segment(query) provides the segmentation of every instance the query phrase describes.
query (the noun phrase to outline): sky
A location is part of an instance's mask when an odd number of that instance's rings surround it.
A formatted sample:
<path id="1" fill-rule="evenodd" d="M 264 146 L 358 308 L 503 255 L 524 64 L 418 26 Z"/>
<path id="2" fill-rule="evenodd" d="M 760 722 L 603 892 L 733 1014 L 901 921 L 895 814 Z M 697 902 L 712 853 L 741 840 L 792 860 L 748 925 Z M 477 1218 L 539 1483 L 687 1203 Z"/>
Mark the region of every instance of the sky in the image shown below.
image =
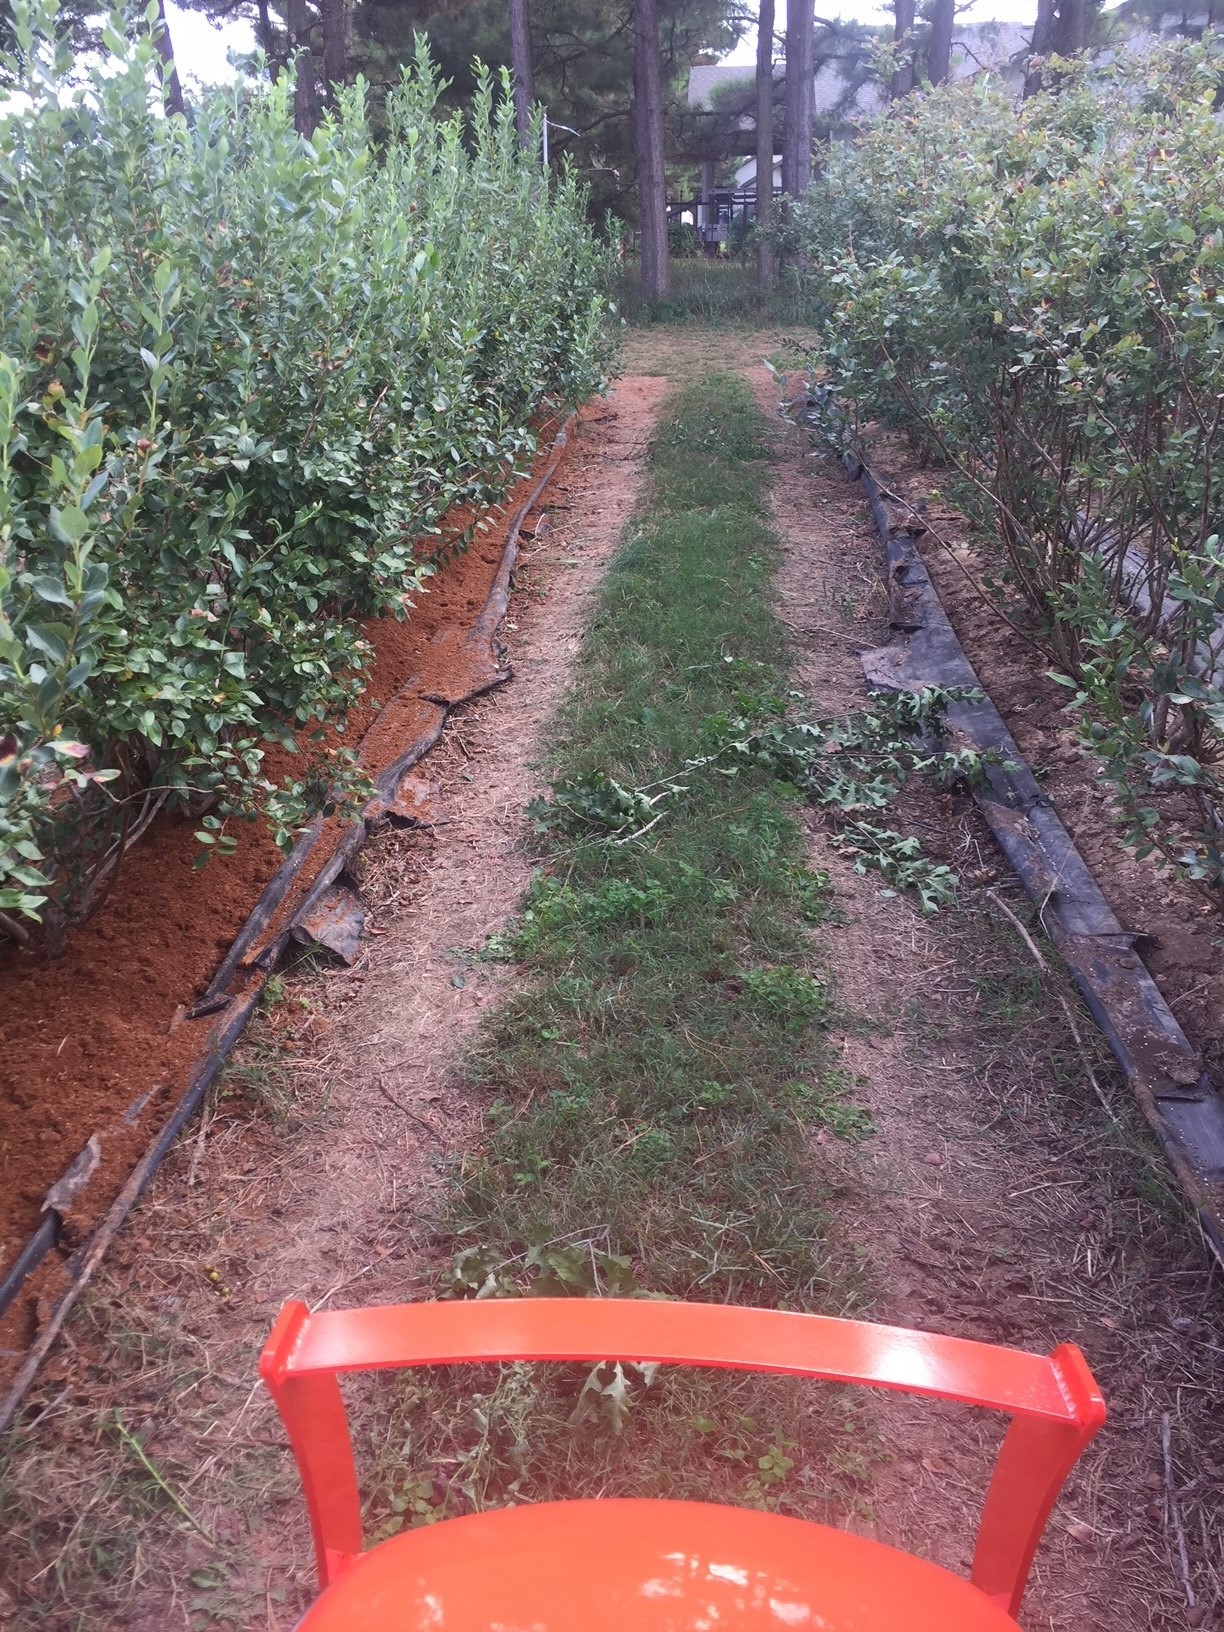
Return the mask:
<path id="1" fill-rule="evenodd" d="M 247 52 L 254 48 L 253 28 L 248 20 L 238 20 L 227 23 L 223 28 L 216 28 L 200 13 L 183 9 L 172 0 L 166 0 L 167 21 L 180 74 L 186 80 L 201 84 L 215 84 L 229 81 L 235 76 L 227 61 L 228 49 Z"/>
<path id="2" fill-rule="evenodd" d="M 180 73 L 188 80 L 206 84 L 228 81 L 234 73 L 227 63 L 227 52 L 230 48 L 243 52 L 253 49 L 253 33 L 249 21 L 235 21 L 217 29 L 198 12 L 184 10 L 172 0 L 166 0 L 167 17 Z M 958 7 L 958 21 L 981 22 L 994 19 L 1017 20 L 1019 14 L 1027 21 L 1033 8 L 1015 0 L 972 0 L 972 4 Z M 876 4 L 871 0 L 830 0 L 829 11 L 846 19 L 878 24 L 891 17 L 891 5 Z M 755 62 L 755 40 L 751 32 L 724 61 L 735 64 Z"/>

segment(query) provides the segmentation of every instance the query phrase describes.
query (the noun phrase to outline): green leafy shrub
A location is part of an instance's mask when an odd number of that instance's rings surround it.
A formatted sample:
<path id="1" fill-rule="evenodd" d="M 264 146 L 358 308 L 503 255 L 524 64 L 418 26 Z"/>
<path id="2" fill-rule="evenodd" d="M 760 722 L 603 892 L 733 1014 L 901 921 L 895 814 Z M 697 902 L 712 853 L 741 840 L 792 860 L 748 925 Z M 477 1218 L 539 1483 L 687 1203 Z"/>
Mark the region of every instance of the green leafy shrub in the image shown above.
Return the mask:
<path id="1" fill-rule="evenodd" d="M 124 38 L 117 17 L 105 32 L 109 59 L 85 72 L 54 33 L 54 13 L 14 6 L 17 52 L 4 69 L 24 94 L 0 120 L 0 194 L 6 202 L 0 292 L 0 910 L 70 916 L 156 810 L 178 800 L 227 817 L 268 811 L 285 837 L 329 795 L 331 771 L 278 792 L 262 772 L 266 740 L 307 736 L 359 695 L 367 652 L 358 621 L 375 613 L 404 617 L 429 580 L 441 517 L 458 504 L 477 511 L 499 495 L 535 449 L 537 424 L 597 388 L 604 368 L 607 258 L 585 225 L 583 194 L 570 177 L 552 181 L 517 146 L 506 88 L 483 79 L 469 121 L 437 117 L 438 82 L 424 49 L 389 100 L 386 148 L 372 146 L 359 84 L 308 144 L 293 131 L 289 84 L 215 94 L 186 121 L 161 115 L 152 37 Z"/>
<path id="2" fill-rule="evenodd" d="M 855 416 L 901 426 L 921 453 L 945 465 L 947 489 L 973 521 L 1000 542 L 994 585 L 1001 596 L 1023 595 L 1076 692 L 1089 740 L 1105 761 L 1135 846 L 1162 854 L 1205 882 L 1224 883 L 1224 565 L 1220 465 L 1224 388 L 1224 133 L 1215 110 L 1222 78 L 1217 46 L 1210 38 L 1202 45 L 1175 44 L 1100 70 L 1054 66 L 1054 88 L 1015 107 L 1004 92 L 962 84 L 908 102 L 854 149 L 839 149 L 796 218 L 809 308 L 824 332 L 820 360 L 834 391 Z M 1156 815 L 1151 790 L 1183 790 Z"/>

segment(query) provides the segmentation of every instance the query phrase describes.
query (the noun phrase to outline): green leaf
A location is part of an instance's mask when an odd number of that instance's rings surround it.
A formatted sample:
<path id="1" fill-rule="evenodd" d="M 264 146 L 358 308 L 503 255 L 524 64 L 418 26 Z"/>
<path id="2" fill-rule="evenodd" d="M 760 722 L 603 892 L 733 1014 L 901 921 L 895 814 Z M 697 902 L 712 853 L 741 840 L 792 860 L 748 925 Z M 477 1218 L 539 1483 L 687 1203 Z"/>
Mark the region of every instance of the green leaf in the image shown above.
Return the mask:
<path id="1" fill-rule="evenodd" d="M 68 655 L 68 648 L 66 642 L 68 632 L 65 626 L 27 623 L 24 628 L 24 634 L 27 644 L 42 652 L 57 666 L 66 663 Z"/>
<path id="2" fill-rule="evenodd" d="M 71 609 L 74 603 L 60 580 L 41 574 L 30 581 L 35 594 L 45 602 Z"/>
<path id="3" fill-rule="evenodd" d="M 83 510 L 74 505 L 67 505 L 62 510 L 55 507 L 50 508 L 50 521 L 53 534 L 60 542 L 70 545 L 75 545 L 85 536 L 89 529 L 89 524 Z"/>

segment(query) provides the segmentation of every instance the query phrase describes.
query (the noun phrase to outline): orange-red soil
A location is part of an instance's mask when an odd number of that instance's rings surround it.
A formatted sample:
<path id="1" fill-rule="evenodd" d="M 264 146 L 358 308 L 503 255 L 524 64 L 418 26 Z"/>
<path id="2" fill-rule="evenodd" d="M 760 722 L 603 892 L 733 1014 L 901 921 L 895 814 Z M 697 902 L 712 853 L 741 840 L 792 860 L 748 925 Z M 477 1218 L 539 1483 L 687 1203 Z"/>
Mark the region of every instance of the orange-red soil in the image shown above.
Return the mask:
<path id="1" fill-rule="evenodd" d="M 46 1191 L 96 1133 L 103 1158 L 65 1223 L 63 1246 L 70 1249 L 109 1206 L 139 1154 L 152 1140 L 189 1078 L 213 1021 L 184 1022 L 183 1011 L 203 990 L 283 859 L 261 825 L 243 826 L 236 855 L 197 870 L 196 820 L 173 815 L 157 822 L 128 856 L 111 895 L 93 917 L 70 933 L 63 954 L 53 961 L 12 946 L 0 960 L 0 1274 L 11 1264 L 37 1224 Z M 459 697 L 490 675 L 487 648 L 482 658 L 463 638 L 485 606 L 503 556 L 510 517 L 529 492 L 534 475 L 519 484 L 464 553 L 451 554 L 403 622 L 388 616 L 369 620 L 363 630 L 373 649 L 364 695 L 334 738 L 360 744 L 363 766 L 372 776 L 389 766 L 420 733 L 425 713 L 438 713 L 423 697 Z M 54 1295 L 64 1259 L 54 1254 L 0 1323 L 0 1352 L 24 1349 L 37 1318 L 37 1299 Z M 337 818 L 328 824 L 294 889 L 296 899 L 324 865 L 345 827 Z M 301 774 L 302 760 L 272 750 L 266 761 L 272 775 Z"/>

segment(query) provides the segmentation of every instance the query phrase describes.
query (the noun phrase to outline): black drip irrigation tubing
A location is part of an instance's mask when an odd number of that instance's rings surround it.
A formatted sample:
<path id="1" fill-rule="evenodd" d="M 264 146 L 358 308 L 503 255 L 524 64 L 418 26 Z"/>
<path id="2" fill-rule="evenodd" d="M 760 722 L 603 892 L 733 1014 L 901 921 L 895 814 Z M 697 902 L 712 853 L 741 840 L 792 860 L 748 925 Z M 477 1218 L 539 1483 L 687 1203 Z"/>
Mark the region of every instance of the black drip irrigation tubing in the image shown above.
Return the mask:
<path id="1" fill-rule="evenodd" d="M 185 1091 L 94 1230 L 68 1261 L 68 1279 L 0 1402 L 0 1432 L 8 1426 L 67 1318 L 144 1189 L 182 1131 L 201 1106 L 208 1089 L 241 1034 L 292 935 L 362 847 L 373 826 L 394 802 L 399 781 L 440 740 L 450 711 L 510 679 L 511 670 L 497 665 L 494 646 L 498 627 L 506 614 L 522 528 L 559 466 L 578 415 L 571 412 L 551 445 L 544 470 L 513 513 L 501 559 L 487 600 L 463 643 L 472 654 L 488 657 L 488 672 L 460 695 L 420 698 L 432 708 L 428 724 L 375 779 L 376 796 L 348 828 L 289 920 L 265 943 L 268 931 L 323 833 L 324 821 L 317 816 L 300 835 L 291 852 L 265 890 L 227 952 L 206 991 L 188 1011 L 187 1020 L 217 1015 Z M 0 1316 L 12 1305 L 28 1279 L 61 1241 L 65 1214 L 49 1203 L 38 1225 L 0 1282 Z"/>
<path id="2" fill-rule="evenodd" d="M 1224 1264 L 1224 1102 L 1135 948 L 1136 936 L 1123 929 L 991 700 L 950 705 L 945 716 L 952 731 L 999 762 L 987 764 L 985 783 L 973 795 L 994 836 L 1036 908 L 1041 925 L 1059 951 L 1135 1093 L 1175 1173 L 1193 1203 L 1206 1244 Z M 930 686 L 983 690 L 944 609 L 909 529 L 894 523 L 887 504 L 888 491 L 856 451 L 842 454 L 847 474 L 864 490 L 884 551 L 892 639 L 888 645 L 859 654 L 869 684 L 877 689 L 914 690 Z"/>

